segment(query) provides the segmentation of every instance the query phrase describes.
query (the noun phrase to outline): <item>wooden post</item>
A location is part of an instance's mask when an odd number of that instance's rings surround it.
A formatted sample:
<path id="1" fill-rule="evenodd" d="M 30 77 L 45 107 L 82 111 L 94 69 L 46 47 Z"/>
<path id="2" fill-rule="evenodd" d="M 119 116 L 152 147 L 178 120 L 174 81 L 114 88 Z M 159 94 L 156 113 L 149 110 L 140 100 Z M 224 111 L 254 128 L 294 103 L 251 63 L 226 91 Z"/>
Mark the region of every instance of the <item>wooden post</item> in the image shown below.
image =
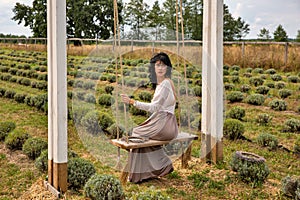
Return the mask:
<path id="1" fill-rule="evenodd" d="M 66 0 L 47 0 L 47 44 L 48 66 L 48 183 L 58 191 L 66 192 L 67 188 L 67 90 L 66 43 Z"/>
<path id="2" fill-rule="evenodd" d="M 284 60 L 285 66 L 287 66 L 288 58 L 288 42 L 286 42 L 285 45 L 285 53 Z"/>
<path id="3" fill-rule="evenodd" d="M 204 0 L 203 29 L 203 40 L 202 63 L 202 120 L 201 128 L 202 134 L 202 144 L 201 155 L 204 160 L 216 162 L 222 160 L 223 158 L 222 140 L 223 134 L 223 65 L 223 1 L 217 0 Z"/>

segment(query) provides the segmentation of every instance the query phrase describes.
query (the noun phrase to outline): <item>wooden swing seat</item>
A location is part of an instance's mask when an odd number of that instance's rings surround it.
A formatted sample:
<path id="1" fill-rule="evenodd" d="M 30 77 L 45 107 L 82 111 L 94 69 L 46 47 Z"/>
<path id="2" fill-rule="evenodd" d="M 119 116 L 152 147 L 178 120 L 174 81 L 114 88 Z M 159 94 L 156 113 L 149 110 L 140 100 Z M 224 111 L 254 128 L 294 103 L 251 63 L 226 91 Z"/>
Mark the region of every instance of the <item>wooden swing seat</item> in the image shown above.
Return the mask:
<path id="1" fill-rule="evenodd" d="M 155 146 L 165 145 L 171 142 L 184 142 L 188 140 L 197 140 L 198 138 L 198 136 L 184 132 L 180 132 L 177 137 L 172 140 L 161 141 L 159 140 L 154 140 L 150 139 L 144 142 L 138 143 L 127 141 L 119 139 L 114 139 L 110 140 L 111 144 L 113 144 L 113 145 L 127 150 L 139 148 Z"/>
<path id="2" fill-rule="evenodd" d="M 114 139 L 110 140 L 110 143 L 119 148 L 129 151 L 132 149 L 141 148 L 145 147 L 158 146 L 165 145 L 171 142 L 180 142 L 182 145 L 182 143 L 187 141 L 198 140 L 198 136 L 185 132 L 180 132 L 177 137 L 172 140 L 166 141 L 154 140 L 150 140 L 152 139 L 142 142 L 138 143 L 134 142 L 126 141 L 119 139 Z M 189 166 L 188 165 L 187 161 L 190 160 L 191 156 L 191 144 L 185 152 L 184 151 L 181 157 L 181 164 L 183 168 L 187 168 Z M 118 152 L 118 159 L 120 155 Z"/>

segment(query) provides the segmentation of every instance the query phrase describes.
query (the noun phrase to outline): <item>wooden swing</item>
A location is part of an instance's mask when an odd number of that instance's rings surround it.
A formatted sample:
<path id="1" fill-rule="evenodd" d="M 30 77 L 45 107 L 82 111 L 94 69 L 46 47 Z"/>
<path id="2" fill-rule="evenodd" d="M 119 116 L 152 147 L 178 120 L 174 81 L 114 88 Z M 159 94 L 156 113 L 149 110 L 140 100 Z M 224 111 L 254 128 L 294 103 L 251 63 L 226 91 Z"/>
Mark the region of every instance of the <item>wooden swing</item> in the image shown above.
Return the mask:
<path id="1" fill-rule="evenodd" d="M 117 125 L 117 139 L 111 139 L 109 142 L 118 148 L 117 168 L 120 168 L 120 149 L 124 149 L 129 152 L 133 149 L 155 146 L 160 146 L 169 144 L 170 142 L 174 143 L 178 142 L 180 144 L 182 152 L 181 159 L 181 165 L 184 169 L 188 167 L 188 162 L 191 158 L 191 149 L 192 145 L 190 144 L 184 152 L 184 143 L 189 142 L 193 140 L 198 140 L 198 136 L 190 133 L 179 131 L 178 135 L 177 137 L 170 141 L 163 141 L 148 139 L 150 140 L 142 140 L 142 138 L 130 138 L 128 135 L 128 131 L 126 131 L 125 139 L 119 137 L 120 133 L 119 127 Z M 114 0 L 114 46 L 118 48 L 114 49 L 118 53 L 115 53 L 115 60 L 116 82 L 118 82 L 117 77 L 118 79 L 118 64 L 120 64 L 122 89 L 122 91 L 124 87 L 123 70 L 122 61 L 122 57 L 120 53 L 120 33 L 118 17 L 118 11 L 117 0 Z M 177 65 L 179 62 L 178 56 L 179 54 L 178 18 L 178 0 L 176 0 L 176 27 L 177 49 Z M 182 47 L 184 50 L 184 30 L 182 12 L 182 0 L 180 0 L 180 16 L 181 20 L 182 42 Z M 187 76 L 185 59 L 183 59 L 184 69 L 185 91 L 185 95 L 188 96 Z M 127 178 L 127 172 L 123 171 L 121 176 L 121 180 L 124 184 Z M 125 122 L 127 122 L 126 106 L 124 103 L 124 108 Z M 118 105 L 118 91 L 116 91 L 116 105 Z M 190 131 L 190 117 L 188 114 L 188 127 Z M 116 115 L 118 115 L 117 110 L 116 108 Z M 117 118 L 116 124 L 118 124 L 118 120 Z M 125 123 L 125 129 L 126 129 L 127 125 Z M 179 129 L 180 131 L 180 122 L 179 124 Z M 120 62 L 117 60 L 120 59 Z M 180 119 L 180 113 L 179 116 Z"/>

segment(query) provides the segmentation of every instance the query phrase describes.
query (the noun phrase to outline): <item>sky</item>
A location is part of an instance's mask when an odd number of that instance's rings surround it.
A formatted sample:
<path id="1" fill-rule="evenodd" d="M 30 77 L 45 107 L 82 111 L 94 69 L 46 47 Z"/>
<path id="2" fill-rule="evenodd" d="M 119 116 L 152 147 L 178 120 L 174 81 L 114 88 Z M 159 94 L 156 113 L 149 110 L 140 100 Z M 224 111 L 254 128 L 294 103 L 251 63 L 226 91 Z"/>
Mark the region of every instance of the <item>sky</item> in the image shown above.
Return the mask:
<path id="1" fill-rule="evenodd" d="M 289 38 L 295 38 L 297 34 L 297 30 L 300 30 L 300 0 L 224 0 L 224 3 L 228 5 L 230 13 L 236 18 L 240 16 L 246 23 L 250 25 L 250 31 L 246 38 L 247 39 L 251 38 L 255 39 L 259 33 L 262 28 L 269 30 L 271 36 L 273 36 L 273 32 L 275 31 L 279 24 L 281 24 L 287 33 Z M 14 16 L 12 10 L 17 2 L 27 5 L 32 6 L 33 0 L 0 0 L 0 33 L 7 34 L 20 35 L 31 36 L 32 34 L 29 28 L 23 26 L 23 24 L 18 25 L 18 23 L 10 19 Z M 154 0 L 146 0 L 147 4 L 151 5 Z M 122 0 L 125 2 L 130 0 Z"/>

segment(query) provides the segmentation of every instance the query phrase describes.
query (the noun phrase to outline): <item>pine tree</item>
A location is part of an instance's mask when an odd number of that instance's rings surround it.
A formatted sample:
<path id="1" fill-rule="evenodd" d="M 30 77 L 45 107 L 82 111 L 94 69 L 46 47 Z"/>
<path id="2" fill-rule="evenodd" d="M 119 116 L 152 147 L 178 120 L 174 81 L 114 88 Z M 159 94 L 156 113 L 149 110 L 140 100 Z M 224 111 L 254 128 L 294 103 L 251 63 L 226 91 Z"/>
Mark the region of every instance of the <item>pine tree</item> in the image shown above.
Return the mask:
<path id="1" fill-rule="evenodd" d="M 257 35 L 259 40 L 261 40 L 266 41 L 271 39 L 270 33 L 269 30 L 265 29 L 267 28 L 263 28 L 259 31 L 261 32 Z"/>
<path id="2" fill-rule="evenodd" d="M 286 32 L 282 26 L 283 25 L 279 25 L 276 29 L 273 34 L 274 34 L 274 40 L 278 42 L 284 42 L 288 41 L 288 36 Z"/>

